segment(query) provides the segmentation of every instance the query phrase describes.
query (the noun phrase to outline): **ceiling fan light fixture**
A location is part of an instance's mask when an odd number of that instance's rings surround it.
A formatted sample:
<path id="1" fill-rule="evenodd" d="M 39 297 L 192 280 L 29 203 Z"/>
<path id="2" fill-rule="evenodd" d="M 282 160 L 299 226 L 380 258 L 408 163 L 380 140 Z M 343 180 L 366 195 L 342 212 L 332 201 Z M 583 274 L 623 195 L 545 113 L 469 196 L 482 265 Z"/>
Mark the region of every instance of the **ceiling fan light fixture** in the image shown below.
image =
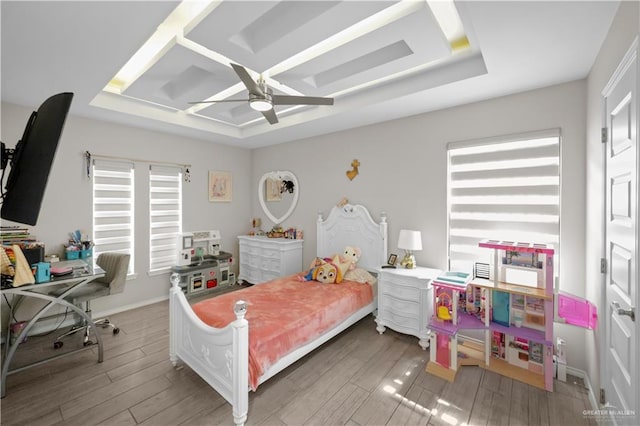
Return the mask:
<path id="1" fill-rule="evenodd" d="M 255 110 L 260 112 L 265 111 L 271 110 L 273 107 L 272 103 L 267 99 L 251 99 L 250 102 L 250 107 Z"/>

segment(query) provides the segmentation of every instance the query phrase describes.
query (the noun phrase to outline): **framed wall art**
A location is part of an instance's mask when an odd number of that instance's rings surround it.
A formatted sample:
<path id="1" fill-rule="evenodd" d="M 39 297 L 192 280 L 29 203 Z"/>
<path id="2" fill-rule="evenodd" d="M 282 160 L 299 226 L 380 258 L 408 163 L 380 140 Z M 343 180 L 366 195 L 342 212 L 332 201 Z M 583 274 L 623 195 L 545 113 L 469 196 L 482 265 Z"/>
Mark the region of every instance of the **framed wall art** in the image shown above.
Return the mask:
<path id="1" fill-rule="evenodd" d="M 232 201 L 232 175 L 230 172 L 220 171 L 209 171 L 209 181 L 208 185 L 209 201 L 212 202 L 228 202 Z"/>
<path id="2" fill-rule="evenodd" d="M 265 195 L 266 201 L 282 201 L 282 193 L 281 189 L 282 185 L 282 181 L 278 179 L 268 178 L 265 182 Z"/>

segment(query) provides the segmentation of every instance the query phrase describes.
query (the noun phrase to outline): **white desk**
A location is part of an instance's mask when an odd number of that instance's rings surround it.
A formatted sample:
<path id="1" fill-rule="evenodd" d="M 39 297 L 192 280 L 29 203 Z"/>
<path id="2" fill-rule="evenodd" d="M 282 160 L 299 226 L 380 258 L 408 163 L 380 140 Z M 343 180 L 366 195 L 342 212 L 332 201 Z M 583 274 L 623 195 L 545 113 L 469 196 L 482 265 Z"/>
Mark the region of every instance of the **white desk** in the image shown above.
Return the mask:
<path id="1" fill-rule="evenodd" d="M 5 397 L 7 376 L 34 366 L 80 351 L 93 348 L 93 346 L 88 346 L 48 358 L 12 370 L 8 369 L 20 344 L 38 320 L 42 318 L 55 305 L 63 306 L 78 314 L 93 330 L 98 344 L 98 362 L 103 362 L 103 348 L 101 339 L 91 319 L 83 310 L 64 299 L 92 280 L 105 276 L 105 272 L 99 268 L 94 271 L 89 263 L 74 261 L 68 265 L 73 267 L 73 274 L 53 279 L 47 282 L 0 290 L 3 295 L 12 295 L 11 311 L 9 317 L 7 328 L 7 340 L 5 344 L 5 354 L 1 377 L 1 397 Z M 48 301 L 29 321 L 14 340 L 12 345 L 10 341 L 11 332 L 10 328 L 12 319 L 17 309 L 26 298 L 36 298 L 41 300 Z M 49 294 L 54 290 L 58 290 L 63 286 L 69 287 L 58 294 Z M 63 266 L 66 262 L 55 263 L 55 266 Z"/>

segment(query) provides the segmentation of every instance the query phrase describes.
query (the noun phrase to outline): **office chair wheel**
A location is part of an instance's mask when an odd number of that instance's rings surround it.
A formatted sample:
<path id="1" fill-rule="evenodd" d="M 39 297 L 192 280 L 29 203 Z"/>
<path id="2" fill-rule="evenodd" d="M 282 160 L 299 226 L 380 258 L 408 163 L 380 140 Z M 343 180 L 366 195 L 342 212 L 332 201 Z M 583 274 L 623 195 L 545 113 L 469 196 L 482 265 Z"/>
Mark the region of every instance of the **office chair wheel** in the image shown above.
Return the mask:
<path id="1" fill-rule="evenodd" d="M 62 348 L 63 344 L 63 342 L 61 341 L 55 341 L 53 345 L 54 349 L 58 349 Z"/>
<path id="2" fill-rule="evenodd" d="M 116 327 L 113 329 L 113 333 L 114 335 L 119 334 L 120 330 L 118 327 Z"/>

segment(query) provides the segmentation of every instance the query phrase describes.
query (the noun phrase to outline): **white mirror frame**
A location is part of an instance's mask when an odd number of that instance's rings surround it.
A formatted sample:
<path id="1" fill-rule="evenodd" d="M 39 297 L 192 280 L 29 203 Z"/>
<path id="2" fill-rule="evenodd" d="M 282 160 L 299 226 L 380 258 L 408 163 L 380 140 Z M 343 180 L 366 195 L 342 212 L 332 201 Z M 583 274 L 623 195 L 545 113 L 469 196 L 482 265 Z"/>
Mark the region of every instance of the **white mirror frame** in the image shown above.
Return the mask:
<path id="1" fill-rule="evenodd" d="M 274 223 L 274 226 L 281 224 L 283 222 L 291 215 L 297 204 L 299 193 L 299 185 L 296 177 L 291 171 L 272 171 L 264 174 L 259 181 L 258 188 L 259 201 L 263 211 L 268 218 Z M 264 190 L 266 181 L 268 179 L 283 180 L 287 179 L 292 181 L 294 184 L 294 188 L 293 199 L 289 208 L 281 217 L 275 217 L 270 211 L 265 202 Z"/>

